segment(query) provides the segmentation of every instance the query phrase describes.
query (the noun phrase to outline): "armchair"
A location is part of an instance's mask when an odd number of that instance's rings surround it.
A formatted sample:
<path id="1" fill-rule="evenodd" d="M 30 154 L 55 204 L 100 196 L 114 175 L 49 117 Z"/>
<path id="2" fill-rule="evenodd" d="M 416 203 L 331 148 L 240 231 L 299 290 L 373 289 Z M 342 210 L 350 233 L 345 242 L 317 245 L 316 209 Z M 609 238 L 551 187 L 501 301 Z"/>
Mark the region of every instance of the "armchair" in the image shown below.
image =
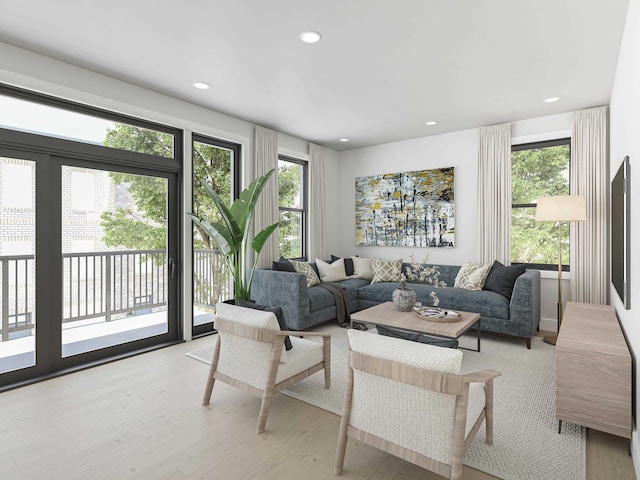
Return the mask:
<path id="1" fill-rule="evenodd" d="M 501 375 L 495 370 L 485 370 L 468 374 L 459 374 L 463 355 L 461 351 L 397 339 L 349 329 L 349 370 L 335 462 L 334 474 L 342 474 L 348 436 L 451 479 L 461 479 L 464 455 L 481 425 L 486 419 L 486 444 L 493 445 L 493 379 Z"/>
<path id="2" fill-rule="evenodd" d="M 219 380 L 256 396 L 262 399 L 257 429 L 258 434 L 263 434 L 273 394 L 290 386 L 315 373 L 324 369 L 325 379 L 325 388 L 330 388 L 330 334 L 303 332 L 281 331 L 275 315 L 271 312 L 256 310 L 222 303 L 216 305 L 216 316 L 215 323 L 218 333 L 203 399 L 203 405 L 209 405 L 215 380 Z M 290 336 L 293 348 L 284 352 L 283 345 L 286 335 Z M 322 337 L 322 343 L 300 338 L 303 334 L 305 337 L 318 336 Z"/>

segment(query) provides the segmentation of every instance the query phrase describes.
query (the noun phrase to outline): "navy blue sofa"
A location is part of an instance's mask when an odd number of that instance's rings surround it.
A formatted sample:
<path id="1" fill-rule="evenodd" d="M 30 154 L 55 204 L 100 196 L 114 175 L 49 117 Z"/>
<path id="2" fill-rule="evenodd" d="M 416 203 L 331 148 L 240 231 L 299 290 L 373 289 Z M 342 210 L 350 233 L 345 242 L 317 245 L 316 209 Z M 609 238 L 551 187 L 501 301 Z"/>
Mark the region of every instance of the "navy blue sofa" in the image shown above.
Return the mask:
<path id="1" fill-rule="evenodd" d="M 432 305 L 430 294 L 435 288 L 441 308 L 479 313 L 481 317 L 481 332 L 508 335 L 524 339 L 530 349 L 530 340 L 537 330 L 540 322 L 540 272 L 536 270 L 528 270 L 516 279 L 511 299 L 489 290 L 472 291 L 453 287 L 460 266 L 438 265 L 440 273 L 439 280 L 446 282 L 447 287 L 434 287 L 427 284 L 408 282 L 406 286 L 415 290 L 419 301 L 426 305 Z M 251 298 L 260 304 L 283 307 L 288 330 L 304 330 L 316 325 L 336 318 L 336 307 L 333 295 L 325 289 L 317 286 L 307 287 L 304 274 L 261 269 L 256 269 L 254 277 Z M 387 282 L 372 284 L 367 280 L 352 278 L 339 282 L 345 286 L 349 297 L 350 312 L 361 310 L 391 300 L 393 291 L 399 286 L 399 282 Z M 411 265 L 404 263 L 403 271 Z"/>

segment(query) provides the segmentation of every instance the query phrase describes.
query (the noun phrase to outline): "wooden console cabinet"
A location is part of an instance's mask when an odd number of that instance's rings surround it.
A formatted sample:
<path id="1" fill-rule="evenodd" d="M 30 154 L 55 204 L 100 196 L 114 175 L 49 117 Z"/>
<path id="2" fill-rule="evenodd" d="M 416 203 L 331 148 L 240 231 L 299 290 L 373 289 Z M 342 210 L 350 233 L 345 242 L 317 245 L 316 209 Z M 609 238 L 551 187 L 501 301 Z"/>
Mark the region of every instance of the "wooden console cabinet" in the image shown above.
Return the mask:
<path id="1" fill-rule="evenodd" d="M 610 306 L 568 302 L 556 345 L 556 418 L 562 420 L 630 439 L 632 428 L 632 359 L 614 308 Z"/>

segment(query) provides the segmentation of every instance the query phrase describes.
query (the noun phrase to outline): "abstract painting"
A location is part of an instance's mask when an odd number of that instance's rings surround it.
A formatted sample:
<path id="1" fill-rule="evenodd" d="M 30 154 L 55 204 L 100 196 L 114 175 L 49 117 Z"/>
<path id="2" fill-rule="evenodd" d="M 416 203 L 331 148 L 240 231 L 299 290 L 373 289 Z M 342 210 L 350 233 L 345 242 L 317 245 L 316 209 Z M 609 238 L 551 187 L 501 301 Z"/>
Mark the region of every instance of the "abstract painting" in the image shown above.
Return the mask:
<path id="1" fill-rule="evenodd" d="M 455 221 L 454 202 L 454 167 L 368 176 L 356 178 L 355 187 L 356 245 L 365 246 L 450 247 L 454 246 Z"/>

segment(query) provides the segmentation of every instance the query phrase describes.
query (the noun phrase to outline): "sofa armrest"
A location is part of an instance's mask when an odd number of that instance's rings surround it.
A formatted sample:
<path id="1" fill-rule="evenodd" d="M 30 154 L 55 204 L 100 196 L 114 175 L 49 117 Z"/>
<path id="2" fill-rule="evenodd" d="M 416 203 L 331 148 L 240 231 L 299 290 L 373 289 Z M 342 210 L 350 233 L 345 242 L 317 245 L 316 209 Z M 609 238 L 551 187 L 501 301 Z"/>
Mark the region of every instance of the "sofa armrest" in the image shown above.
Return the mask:
<path id="1" fill-rule="evenodd" d="M 268 269 L 256 269 L 254 275 L 251 294 L 251 298 L 259 304 L 282 308 L 288 330 L 301 330 L 305 318 L 310 315 L 309 295 L 305 275 L 298 273 L 275 271 Z"/>
<path id="2" fill-rule="evenodd" d="M 538 329 L 540 318 L 540 271 L 536 270 L 528 270 L 518 278 L 515 283 L 512 296 L 510 303 L 510 322 L 512 329 L 513 335 L 525 337 L 532 337 Z"/>

